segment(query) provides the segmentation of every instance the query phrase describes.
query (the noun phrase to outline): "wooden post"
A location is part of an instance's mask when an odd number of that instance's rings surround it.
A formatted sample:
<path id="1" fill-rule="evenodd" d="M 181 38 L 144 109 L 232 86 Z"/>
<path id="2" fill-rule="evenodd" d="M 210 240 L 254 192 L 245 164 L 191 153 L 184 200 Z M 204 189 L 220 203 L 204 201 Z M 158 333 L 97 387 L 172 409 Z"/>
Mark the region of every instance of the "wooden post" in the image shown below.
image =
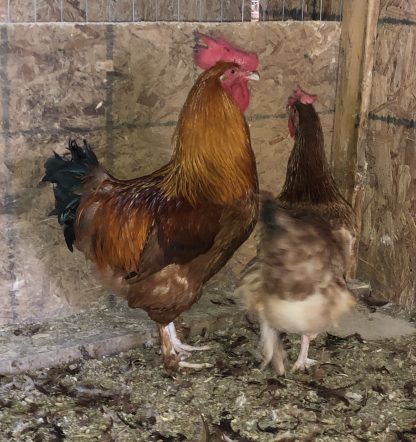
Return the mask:
<path id="1" fill-rule="evenodd" d="M 331 160 L 336 181 L 347 200 L 351 202 L 355 213 L 357 228 L 357 238 L 355 254 L 357 255 L 361 225 L 361 213 L 365 194 L 366 170 L 367 170 L 365 152 L 368 116 L 372 82 L 372 73 L 374 62 L 374 50 L 380 4 L 380 0 L 349 0 L 343 2 L 343 18 L 341 30 L 340 53 L 333 140 L 331 152 Z M 350 276 L 355 275 L 355 266 L 350 271 Z"/>
<path id="2" fill-rule="evenodd" d="M 362 68 L 361 99 L 357 137 L 357 156 L 354 185 L 351 201 L 355 214 L 355 218 L 357 229 L 357 240 L 355 246 L 355 267 L 351 270 L 354 275 L 356 270 L 359 243 L 362 224 L 362 212 L 365 195 L 365 190 L 367 183 L 367 165 L 366 154 L 368 121 L 368 117 L 372 86 L 375 46 L 377 34 L 377 26 L 380 8 L 380 0 L 369 0 L 368 4 L 366 34 L 364 49 L 364 54 Z"/>

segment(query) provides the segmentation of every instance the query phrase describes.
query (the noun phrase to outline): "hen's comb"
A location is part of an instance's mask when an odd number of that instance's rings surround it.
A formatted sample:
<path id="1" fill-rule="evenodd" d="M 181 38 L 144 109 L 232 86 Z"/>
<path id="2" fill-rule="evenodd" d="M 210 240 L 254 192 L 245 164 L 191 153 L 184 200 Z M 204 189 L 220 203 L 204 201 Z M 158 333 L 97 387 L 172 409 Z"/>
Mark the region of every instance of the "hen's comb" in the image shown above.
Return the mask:
<path id="1" fill-rule="evenodd" d="M 206 70 L 212 67 L 219 61 L 234 62 L 238 64 L 247 71 L 253 71 L 257 70 L 258 62 L 257 54 L 244 51 L 235 47 L 223 38 L 216 39 L 196 31 L 194 33 L 196 43 L 194 47 L 194 61 L 199 68 Z"/>
<path id="2" fill-rule="evenodd" d="M 293 93 L 288 99 L 288 106 L 291 106 L 297 102 L 299 102 L 303 104 L 313 104 L 316 100 L 317 99 L 317 95 L 313 95 L 309 94 L 305 91 L 298 85 L 296 90 Z"/>

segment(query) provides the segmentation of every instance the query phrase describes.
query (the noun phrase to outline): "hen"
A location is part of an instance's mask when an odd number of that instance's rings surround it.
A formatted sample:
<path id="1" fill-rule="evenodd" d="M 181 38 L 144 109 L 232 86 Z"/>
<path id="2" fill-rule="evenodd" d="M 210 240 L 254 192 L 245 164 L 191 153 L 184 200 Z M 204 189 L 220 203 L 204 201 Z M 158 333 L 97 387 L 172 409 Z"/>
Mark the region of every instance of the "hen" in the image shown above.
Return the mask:
<path id="1" fill-rule="evenodd" d="M 115 178 L 99 164 L 93 151 L 85 141 L 82 149 L 73 141 L 69 144 L 70 157 L 62 157 L 56 154 L 46 161 L 44 181 L 55 183 L 54 189 L 56 208 L 53 212 L 64 227 L 65 240 L 71 251 L 74 245 L 94 262 L 103 281 L 118 294 L 126 298 L 130 307 L 144 309 L 158 325 L 165 367 L 174 369 L 180 366 L 199 367 L 184 360 L 191 350 L 200 349 L 183 344 L 177 337 L 173 321 L 199 299 L 203 284 L 219 271 L 251 233 L 258 218 L 258 184 L 255 160 L 251 145 L 249 130 L 243 114 L 248 103 L 233 95 L 236 85 L 242 84 L 248 94 L 247 79 L 258 79 L 257 72 L 248 71 L 235 63 L 219 63 L 200 75 L 190 92 L 183 107 L 172 139 L 173 155 L 168 164 L 149 175 L 124 181 Z"/>
<path id="2" fill-rule="evenodd" d="M 356 239 L 356 230 L 355 217 L 352 207 L 342 196 L 337 187 L 333 177 L 325 154 L 323 133 L 319 117 L 313 105 L 318 96 L 310 95 L 298 87 L 288 101 L 287 107 L 289 112 L 288 126 L 290 135 L 295 138 L 295 143 L 288 161 L 286 179 L 282 191 L 277 199 L 284 208 L 307 208 L 310 212 L 323 217 L 329 224 L 333 233 L 342 245 L 344 273 L 347 279 L 351 278 L 355 264 L 354 252 Z"/>
<path id="3" fill-rule="evenodd" d="M 262 205 L 260 221 L 260 239 L 257 256 L 248 265 L 242 275 L 237 292 L 244 300 L 249 311 L 258 315 L 261 326 L 261 337 L 265 366 L 270 362 L 277 373 L 284 374 L 284 353 L 279 332 L 297 333 L 302 335 L 300 354 L 292 370 L 304 369 L 313 362 L 307 358 L 310 340 L 320 332 L 337 323 L 341 315 L 349 310 L 355 301 L 346 285 L 344 275 L 351 260 L 352 245 L 355 235 L 353 211 L 338 191 L 325 156 L 322 130 L 319 118 L 313 106 L 316 96 L 311 96 L 298 88 L 288 100 L 290 134 L 295 137 L 295 144 L 289 159 L 284 187 L 277 200 L 265 196 Z"/>

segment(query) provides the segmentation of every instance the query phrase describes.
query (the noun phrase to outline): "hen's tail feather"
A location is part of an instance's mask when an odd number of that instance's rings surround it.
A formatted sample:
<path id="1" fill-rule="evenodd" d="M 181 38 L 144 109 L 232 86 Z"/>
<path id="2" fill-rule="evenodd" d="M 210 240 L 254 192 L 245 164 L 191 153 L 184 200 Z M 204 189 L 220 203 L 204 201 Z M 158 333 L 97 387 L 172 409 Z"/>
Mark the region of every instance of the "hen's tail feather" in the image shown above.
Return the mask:
<path id="1" fill-rule="evenodd" d="M 41 181 L 54 183 L 55 209 L 50 212 L 49 216 L 57 215 L 59 223 L 64 227 L 64 235 L 66 243 L 70 251 L 73 251 L 73 244 L 75 240 L 74 222 L 81 195 L 80 188 L 85 176 L 89 174 L 92 167 L 98 165 L 98 160 L 90 145 L 84 139 L 83 147 L 79 147 L 75 140 L 70 139 L 68 147 L 70 157 L 67 155 L 61 156 L 55 152 L 45 163 L 45 174 Z"/>

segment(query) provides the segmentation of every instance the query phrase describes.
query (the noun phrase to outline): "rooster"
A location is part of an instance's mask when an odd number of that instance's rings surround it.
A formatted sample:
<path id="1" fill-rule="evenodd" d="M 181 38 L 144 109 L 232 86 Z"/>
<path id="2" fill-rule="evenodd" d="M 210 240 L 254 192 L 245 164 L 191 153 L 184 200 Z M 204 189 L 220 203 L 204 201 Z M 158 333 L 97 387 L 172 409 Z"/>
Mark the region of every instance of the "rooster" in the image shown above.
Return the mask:
<path id="1" fill-rule="evenodd" d="M 164 364 L 167 369 L 182 367 L 198 368 L 209 364 L 192 364 L 185 360 L 191 350 L 203 350 L 207 347 L 192 347 L 181 342 L 177 335 L 173 321 L 199 299 L 203 284 L 219 271 L 251 233 L 258 218 L 258 179 L 248 126 L 243 115 L 248 103 L 233 91 L 242 87 L 248 90 L 247 81 L 259 79 L 256 72 L 248 71 L 237 64 L 220 62 L 201 74 L 192 88 L 181 111 L 172 140 L 173 154 L 171 160 L 163 167 L 149 175 L 123 181 L 114 177 L 100 165 L 91 147 L 85 142 L 81 148 L 72 140 L 69 145 L 70 157 L 63 157 L 57 154 L 46 161 L 44 181 L 55 183 L 54 189 L 56 208 L 53 212 L 63 226 L 66 243 L 72 252 L 74 244 L 96 266 L 102 280 L 118 294 L 126 298 L 130 307 L 143 309 L 158 325 Z"/>
<path id="2" fill-rule="evenodd" d="M 288 124 L 290 134 L 296 140 L 288 162 L 286 178 L 282 191 L 276 200 L 266 195 L 262 204 L 260 220 L 260 238 L 257 257 L 251 261 L 243 272 L 237 291 L 244 300 L 248 310 L 259 317 L 264 360 L 263 367 L 271 362 L 274 369 L 279 375 L 285 373 L 284 354 L 279 332 L 297 333 L 302 335 L 300 354 L 291 371 L 302 370 L 315 362 L 307 358 L 310 341 L 320 332 L 337 323 L 340 317 L 351 308 L 355 301 L 345 282 L 345 273 L 352 260 L 353 245 L 355 238 L 355 226 L 352 208 L 343 198 L 337 188 L 325 156 L 321 124 L 313 105 L 317 96 L 310 95 L 298 88 L 288 100 L 289 117 Z"/>

